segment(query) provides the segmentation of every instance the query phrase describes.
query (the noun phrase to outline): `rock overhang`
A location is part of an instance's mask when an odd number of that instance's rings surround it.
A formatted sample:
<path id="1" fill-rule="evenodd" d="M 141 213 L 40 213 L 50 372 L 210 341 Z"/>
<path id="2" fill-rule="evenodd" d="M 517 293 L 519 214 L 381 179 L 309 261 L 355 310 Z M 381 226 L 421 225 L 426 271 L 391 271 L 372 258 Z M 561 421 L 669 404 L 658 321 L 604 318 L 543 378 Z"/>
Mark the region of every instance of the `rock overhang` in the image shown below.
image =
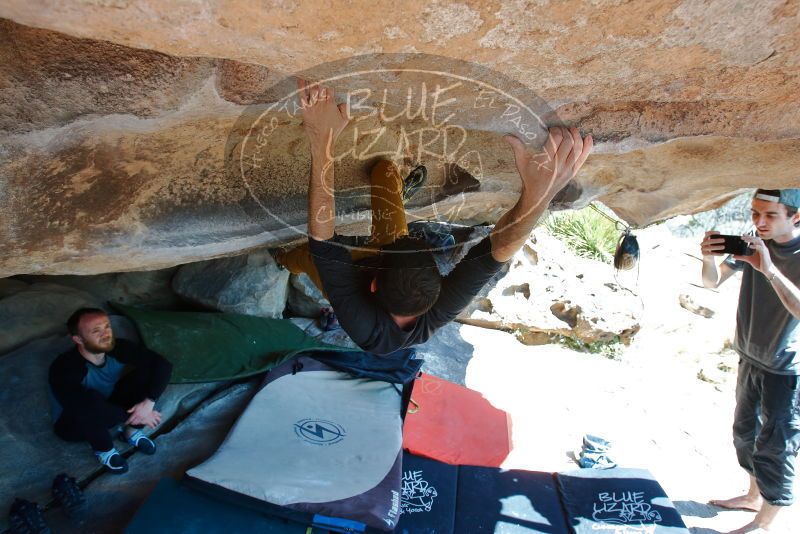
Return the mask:
<path id="1" fill-rule="evenodd" d="M 306 16 L 290 3 L 261 11 L 244 2 L 169 7 L 154 3 L 97 6 L 7 2 L 1 10 L 4 44 L 0 106 L 4 112 L 0 142 L 0 212 L 5 222 L 0 230 L 6 251 L 0 263 L 0 277 L 23 273 L 92 273 L 155 268 L 233 254 L 302 238 L 308 162 L 300 120 L 286 119 L 281 140 L 271 147 L 271 179 L 245 184 L 229 175 L 230 135 L 248 109 L 276 99 L 263 91 L 288 75 L 322 64 L 358 66 L 364 54 L 405 54 L 411 64 L 418 55 L 470 61 L 517 81 L 548 103 L 560 120 L 594 136 L 598 147 L 577 177 L 580 187 L 566 207 L 580 207 L 597 198 L 631 224 L 640 226 L 678 214 L 710 209 L 748 186 L 788 187 L 800 183 L 800 104 L 793 90 L 800 75 L 800 29 L 797 5 L 765 2 L 746 11 L 730 8 L 713 17 L 692 1 L 608 5 L 598 9 L 585 4 L 518 7 L 514 3 L 436 4 L 387 11 L 385 17 L 367 17 L 357 5 L 341 5 L 336 20 Z M 492 222 L 514 201 L 518 186 L 511 155 L 500 139 L 499 128 L 477 115 L 468 132 L 484 157 L 480 189 L 463 192 L 450 214 L 462 220 Z M 336 183 L 357 192 L 340 200 L 352 231 L 363 229 L 366 200 L 356 189 L 366 187 L 370 161 L 342 162 Z M 422 201 L 411 207 L 422 216 L 443 216 Z"/>

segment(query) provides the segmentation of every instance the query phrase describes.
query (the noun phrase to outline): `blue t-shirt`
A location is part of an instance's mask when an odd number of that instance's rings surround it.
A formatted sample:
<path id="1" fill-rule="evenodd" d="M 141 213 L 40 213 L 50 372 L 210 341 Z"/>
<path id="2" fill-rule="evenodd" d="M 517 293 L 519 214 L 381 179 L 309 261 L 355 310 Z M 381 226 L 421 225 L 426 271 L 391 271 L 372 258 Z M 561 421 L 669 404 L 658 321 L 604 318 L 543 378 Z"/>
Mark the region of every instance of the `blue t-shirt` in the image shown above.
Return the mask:
<path id="1" fill-rule="evenodd" d="M 86 375 L 81 383 L 84 387 L 97 391 L 106 399 L 111 395 L 126 366 L 111 356 L 106 354 L 105 363 L 101 366 L 96 366 L 87 360 L 85 363 L 87 370 Z M 49 396 L 51 404 L 51 413 L 54 422 L 59 418 L 63 410 L 60 404 L 55 397 L 51 388 L 48 388 Z"/>
<path id="2" fill-rule="evenodd" d="M 734 349 L 747 361 L 769 372 L 785 375 L 800 375 L 800 321 L 790 313 L 780 299 L 766 276 L 745 262 L 735 261 L 731 256 L 724 261 L 730 267 L 743 273 L 737 312 L 737 322 Z M 771 240 L 765 240 L 772 261 L 776 268 L 793 283 L 800 286 L 800 236 L 786 243 L 778 244 Z"/>

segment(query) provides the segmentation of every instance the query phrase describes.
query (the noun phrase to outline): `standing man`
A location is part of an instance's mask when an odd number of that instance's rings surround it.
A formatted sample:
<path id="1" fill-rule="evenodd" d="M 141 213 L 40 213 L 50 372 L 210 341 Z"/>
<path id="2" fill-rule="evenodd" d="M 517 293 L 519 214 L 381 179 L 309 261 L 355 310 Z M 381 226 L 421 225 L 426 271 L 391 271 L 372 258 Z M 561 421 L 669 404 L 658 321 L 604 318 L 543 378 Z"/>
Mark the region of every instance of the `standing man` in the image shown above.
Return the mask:
<path id="1" fill-rule="evenodd" d="M 109 429 L 121 424 L 125 425 L 123 433 L 125 440 L 143 453 L 150 455 L 155 453 L 155 443 L 145 436 L 140 429 L 146 426 L 154 429 L 161 421 L 161 414 L 154 409 L 155 402 L 165 389 L 173 367 L 167 360 L 153 351 L 125 340 L 114 338 L 108 315 L 101 309 L 83 308 L 74 312 L 66 323 L 75 345 L 73 349 L 58 356 L 50 366 L 49 381 L 55 434 L 67 441 L 88 441 L 101 464 L 110 472 L 120 474 L 127 471 L 128 464 L 113 445 Z"/>
<path id="2" fill-rule="evenodd" d="M 408 238 L 402 196 L 403 184 L 396 166 L 390 162 L 379 162 L 372 172 L 373 245 L 381 258 L 379 269 L 364 277 L 356 267 L 356 258 L 335 242 L 335 212 L 333 151 L 336 139 L 350 121 L 345 104 L 336 105 L 333 90 L 300 80 L 298 84 L 305 132 L 310 142 L 312 164 L 308 196 L 308 248 L 291 251 L 277 259 L 292 272 L 308 272 L 326 294 L 342 327 L 356 344 L 367 351 L 383 355 L 425 341 L 438 329 L 454 319 L 482 288 L 523 245 L 553 198 L 576 174 L 587 158 L 593 145 L 591 135 L 584 140 L 575 128 L 553 127 L 541 153 L 531 155 L 520 140 L 513 136 L 504 137 L 513 151 L 521 182 L 520 197 L 515 205 L 501 217 L 488 237 L 474 246 L 448 276 L 441 278 L 427 244 Z"/>
<path id="3" fill-rule="evenodd" d="M 715 505 L 731 509 L 744 509 L 758 512 L 752 522 L 734 532 L 738 534 L 767 531 L 781 508 L 792 504 L 796 454 L 800 445 L 800 353 L 800 330 L 798 326 L 800 315 L 800 225 L 800 189 L 769 190 L 757 189 L 751 204 L 752 219 L 758 236 L 742 236 L 753 251 L 753 255 L 728 257 L 718 268 L 713 256 L 722 256 L 723 240 L 714 236 L 719 232 L 707 231 L 701 246 L 703 257 L 702 279 L 705 287 L 716 288 L 737 271 L 743 272 L 738 307 L 734 347 L 741 357 L 738 372 L 733 430 L 734 442 L 739 463 L 750 474 L 750 487 L 747 494 L 730 499 L 710 501 Z"/>

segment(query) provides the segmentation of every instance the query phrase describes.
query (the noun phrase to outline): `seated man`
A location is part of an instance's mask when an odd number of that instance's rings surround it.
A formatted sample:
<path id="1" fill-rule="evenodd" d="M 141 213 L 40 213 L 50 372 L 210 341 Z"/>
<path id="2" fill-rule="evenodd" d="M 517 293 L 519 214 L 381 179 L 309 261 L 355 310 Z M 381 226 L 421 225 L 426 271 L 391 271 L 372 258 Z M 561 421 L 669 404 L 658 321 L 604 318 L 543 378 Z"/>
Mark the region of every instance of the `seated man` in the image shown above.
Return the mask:
<path id="1" fill-rule="evenodd" d="M 363 276 L 356 267 L 356 262 L 371 251 L 355 249 L 352 254 L 334 242 L 335 221 L 333 156 L 329 151 L 349 121 L 344 105 L 335 105 L 333 90 L 299 80 L 299 85 L 305 132 L 310 140 L 312 164 L 308 197 L 308 245 L 279 256 L 278 261 L 293 273 L 306 272 L 327 295 L 342 327 L 356 344 L 365 350 L 382 355 L 425 341 L 439 328 L 451 321 L 465 308 L 480 290 L 522 246 L 553 198 L 575 175 L 588 156 L 593 144 L 591 136 L 582 139 L 576 128 L 552 128 L 542 152 L 535 156 L 528 153 L 520 140 L 512 136 L 504 137 L 512 148 L 522 184 L 519 200 L 497 223 L 489 236 L 472 248 L 464 259 L 444 279 L 440 276 L 427 244 L 408 237 L 403 204 L 403 183 L 396 165 L 387 161 L 379 162 L 372 171 L 372 221 L 371 246 L 381 251 L 379 265 L 372 275 Z"/>
<path id="2" fill-rule="evenodd" d="M 145 426 L 155 428 L 161 421 L 161 414 L 154 409 L 155 402 L 165 389 L 173 367 L 166 359 L 150 350 L 126 340 L 115 340 L 108 315 L 102 309 L 82 308 L 73 313 L 66 324 L 76 346 L 55 359 L 49 368 L 49 381 L 55 434 L 67 441 L 88 441 L 100 462 L 112 473 L 125 473 L 128 468 L 127 462 L 114 447 L 109 429 L 124 423 L 123 434 L 127 442 L 146 454 L 155 454 L 155 443 L 145 436 L 140 429 Z"/>

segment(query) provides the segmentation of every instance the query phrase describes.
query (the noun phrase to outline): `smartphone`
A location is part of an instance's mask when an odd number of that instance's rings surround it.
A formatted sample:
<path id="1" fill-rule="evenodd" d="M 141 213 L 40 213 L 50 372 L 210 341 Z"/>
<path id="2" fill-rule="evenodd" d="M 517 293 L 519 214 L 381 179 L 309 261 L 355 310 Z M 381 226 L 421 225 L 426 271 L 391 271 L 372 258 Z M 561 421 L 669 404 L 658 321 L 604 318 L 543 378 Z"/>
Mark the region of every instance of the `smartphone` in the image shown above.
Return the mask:
<path id="1" fill-rule="evenodd" d="M 744 256 L 748 256 L 753 254 L 753 250 L 749 247 L 747 242 L 743 240 L 741 236 L 735 235 L 714 234 L 712 237 L 717 239 L 721 238 L 725 240 L 724 245 L 723 253 L 728 254 Z"/>

